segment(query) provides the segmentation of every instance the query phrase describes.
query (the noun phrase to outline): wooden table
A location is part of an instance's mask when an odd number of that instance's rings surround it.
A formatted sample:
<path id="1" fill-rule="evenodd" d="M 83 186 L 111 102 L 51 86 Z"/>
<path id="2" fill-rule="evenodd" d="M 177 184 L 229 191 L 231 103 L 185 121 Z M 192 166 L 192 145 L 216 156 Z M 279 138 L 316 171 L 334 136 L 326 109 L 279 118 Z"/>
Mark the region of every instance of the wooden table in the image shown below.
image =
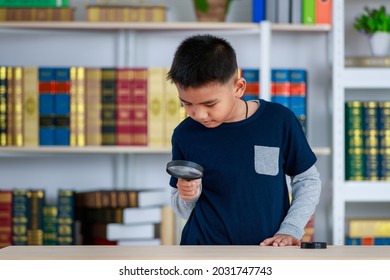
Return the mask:
<path id="1" fill-rule="evenodd" d="M 130 246 L 10 246 L 0 250 L 0 260 L 219 260 L 299 260 L 303 259 L 312 260 L 341 260 L 345 259 L 356 260 L 390 260 L 390 246 L 330 246 L 326 249 L 302 249 L 298 247 L 271 247 L 249 246 L 138 246 L 134 247 Z"/>

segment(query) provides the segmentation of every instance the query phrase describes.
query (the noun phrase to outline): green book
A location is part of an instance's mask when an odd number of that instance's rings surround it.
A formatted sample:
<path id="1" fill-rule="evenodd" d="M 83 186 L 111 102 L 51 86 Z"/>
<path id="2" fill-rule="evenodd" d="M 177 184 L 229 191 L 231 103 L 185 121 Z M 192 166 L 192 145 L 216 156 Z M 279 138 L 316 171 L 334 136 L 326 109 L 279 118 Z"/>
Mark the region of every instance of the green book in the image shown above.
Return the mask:
<path id="1" fill-rule="evenodd" d="M 13 245 L 27 245 L 27 235 L 28 219 L 29 213 L 28 202 L 28 198 L 29 190 L 13 190 L 12 215 L 12 221 L 13 225 L 12 230 L 12 241 Z"/>
<path id="2" fill-rule="evenodd" d="M 27 8 L 32 7 L 36 8 L 43 7 L 41 8 L 52 7 L 60 7 L 65 8 L 69 7 L 69 0 L 0 0 L 0 7 L 21 8 Z"/>
<path id="3" fill-rule="evenodd" d="M 102 141 L 102 145 L 116 145 L 116 106 L 116 68 L 102 68 L 101 91 L 101 113 L 102 121 L 101 125 Z"/>
<path id="4" fill-rule="evenodd" d="M 50 205 L 47 205 L 43 206 L 43 245 L 57 245 L 57 213 L 58 211 L 56 206 Z"/>
<path id="5" fill-rule="evenodd" d="M 315 4 L 316 0 L 302 0 L 302 22 L 303 24 L 314 25 L 315 23 Z"/>
<path id="6" fill-rule="evenodd" d="M 364 165 L 365 165 L 364 145 L 363 130 L 363 106 L 362 102 L 356 101 L 350 101 L 345 104 L 345 180 L 361 181 L 365 179 Z"/>
<path id="7" fill-rule="evenodd" d="M 378 102 L 372 101 L 363 102 L 363 130 L 364 150 L 365 176 L 366 180 L 372 181 L 376 181 L 379 179 L 378 156 L 379 141 L 378 134 Z"/>
<path id="8" fill-rule="evenodd" d="M 58 210 L 58 218 L 57 220 L 58 224 L 57 233 L 58 241 L 58 245 L 75 245 L 75 209 L 74 192 L 71 190 L 58 190 L 58 202 L 57 206 Z"/>

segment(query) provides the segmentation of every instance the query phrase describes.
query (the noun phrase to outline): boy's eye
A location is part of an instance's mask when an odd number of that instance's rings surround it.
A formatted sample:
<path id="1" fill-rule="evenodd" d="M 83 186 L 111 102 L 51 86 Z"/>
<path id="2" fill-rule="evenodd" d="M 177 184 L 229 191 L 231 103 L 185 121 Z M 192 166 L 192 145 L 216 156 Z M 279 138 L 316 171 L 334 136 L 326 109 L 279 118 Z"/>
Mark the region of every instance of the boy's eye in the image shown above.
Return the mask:
<path id="1" fill-rule="evenodd" d="M 211 107 L 215 106 L 216 104 L 217 103 L 214 103 L 210 104 L 205 104 L 205 106 L 210 108 Z"/>

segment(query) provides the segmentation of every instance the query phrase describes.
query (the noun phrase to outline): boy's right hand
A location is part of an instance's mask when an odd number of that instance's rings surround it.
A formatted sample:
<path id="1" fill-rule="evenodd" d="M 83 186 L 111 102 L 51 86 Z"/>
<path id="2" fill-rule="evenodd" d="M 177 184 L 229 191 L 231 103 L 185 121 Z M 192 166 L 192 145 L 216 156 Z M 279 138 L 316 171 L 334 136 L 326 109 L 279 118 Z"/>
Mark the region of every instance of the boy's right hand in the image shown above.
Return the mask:
<path id="1" fill-rule="evenodd" d="M 189 180 L 181 179 L 179 178 L 176 186 L 177 186 L 180 197 L 185 201 L 189 201 L 198 198 L 200 194 L 201 184 L 201 179 L 192 180 L 188 181 Z"/>

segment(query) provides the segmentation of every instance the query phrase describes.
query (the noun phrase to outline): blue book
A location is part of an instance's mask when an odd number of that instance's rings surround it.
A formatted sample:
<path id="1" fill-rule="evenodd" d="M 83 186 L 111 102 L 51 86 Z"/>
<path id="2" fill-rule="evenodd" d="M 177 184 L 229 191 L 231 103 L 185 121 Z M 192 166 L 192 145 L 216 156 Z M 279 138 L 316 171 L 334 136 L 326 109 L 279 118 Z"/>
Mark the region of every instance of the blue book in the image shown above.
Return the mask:
<path id="1" fill-rule="evenodd" d="M 287 69 L 272 69 L 271 72 L 271 84 L 272 88 L 271 101 L 274 102 L 279 103 L 283 105 L 288 108 L 290 107 L 290 83 L 289 70 Z"/>
<path id="2" fill-rule="evenodd" d="M 259 97 L 259 69 L 249 68 L 244 68 L 240 71 L 242 72 L 241 76 L 246 80 L 246 89 L 244 94 L 242 98 L 244 100 L 249 100 L 258 99 Z"/>
<path id="3" fill-rule="evenodd" d="M 306 70 L 300 69 L 291 69 L 289 75 L 290 73 L 290 109 L 294 112 L 297 117 L 306 117 L 306 91 L 307 87 Z"/>
<path id="4" fill-rule="evenodd" d="M 252 0 L 252 22 L 258 23 L 264 20 L 265 20 L 265 0 Z"/>

